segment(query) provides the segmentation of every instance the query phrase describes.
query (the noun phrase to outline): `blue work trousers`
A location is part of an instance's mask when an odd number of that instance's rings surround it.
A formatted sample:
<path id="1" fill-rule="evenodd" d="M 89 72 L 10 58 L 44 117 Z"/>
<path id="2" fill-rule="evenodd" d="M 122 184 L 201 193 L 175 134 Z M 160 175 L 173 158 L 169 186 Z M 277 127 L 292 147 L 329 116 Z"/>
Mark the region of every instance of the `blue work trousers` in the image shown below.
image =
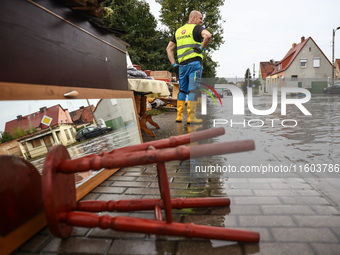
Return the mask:
<path id="1" fill-rule="evenodd" d="M 202 74 L 202 67 L 200 63 L 200 61 L 196 61 L 183 65 L 179 65 L 179 81 L 180 91 L 178 96 L 178 100 L 186 101 L 186 96 L 188 93 L 188 100 L 191 101 L 197 101 L 197 99 L 196 95 L 198 91 L 200 85 L 200 81 Z"/>

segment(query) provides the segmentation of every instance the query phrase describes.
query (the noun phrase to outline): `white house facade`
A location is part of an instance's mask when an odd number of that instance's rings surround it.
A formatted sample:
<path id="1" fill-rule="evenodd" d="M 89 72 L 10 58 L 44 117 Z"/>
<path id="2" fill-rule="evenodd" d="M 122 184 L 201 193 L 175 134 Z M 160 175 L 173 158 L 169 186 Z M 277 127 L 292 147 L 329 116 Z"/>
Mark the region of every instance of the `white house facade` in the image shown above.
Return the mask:
<path id="1" fill-rule="evenodd" d="M 332 65 L 331 63 L 311 37 L 306 39 L 302 36 L 300 44 L 293 44 L 291 48 L 283 59 L 275 64 L 273 72 L 266 77 L 266 86 L 267 92 L 271 95 L 274 87 L 280 88 L 285 87 L 296 87 L 305 88 L 311 91 L 312 94 L 322 93 L 323 88 L 327 87 L 330 78 L 332 74 Z"/>

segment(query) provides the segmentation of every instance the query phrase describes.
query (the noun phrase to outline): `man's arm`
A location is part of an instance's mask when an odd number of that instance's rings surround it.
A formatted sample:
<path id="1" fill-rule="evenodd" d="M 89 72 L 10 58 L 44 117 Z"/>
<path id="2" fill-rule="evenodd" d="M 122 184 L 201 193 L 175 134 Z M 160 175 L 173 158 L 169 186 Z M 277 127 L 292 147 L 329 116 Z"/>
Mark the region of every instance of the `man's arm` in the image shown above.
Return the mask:
<path id="1" fill-rule="evenodd" d="M 202 48 L 205 49 L 210 41 L 212 36 L 210 32 L 208 30 L 204 29 L 201 33 L 202 38 L 203 36 L 203 41 L 201 45 Z"/>
<path id="2" fill-rule="evenodd" d="M 166 49 L 166 50 L 168 57 L 169 60 L 171 64 L 172 65 L 176 63 L 174 55 L 174 49 L 176 48 L 176 44 L 174 42 L 170 41 Z"/>

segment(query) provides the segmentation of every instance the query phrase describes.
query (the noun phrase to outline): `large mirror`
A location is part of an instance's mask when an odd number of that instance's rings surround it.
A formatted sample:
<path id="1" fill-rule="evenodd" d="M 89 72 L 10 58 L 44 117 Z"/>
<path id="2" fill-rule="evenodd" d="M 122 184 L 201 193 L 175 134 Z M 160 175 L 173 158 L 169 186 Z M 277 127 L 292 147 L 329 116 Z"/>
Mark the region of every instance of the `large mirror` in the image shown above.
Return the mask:
<path id="1" fill-rule="evenodd" d="M 4 143 L 0 143 L 0 148 L 1 154 L 7 154 L 20 156 L 31 162 L 41 173 L 45 156 L 50 148 L 55 145 L 60 144 L 67 146 L 71 158 L 76 158 L 95 153 L 97 154 L 106 151 L 110 151 L 119 148 L 139 144 L 141 140 L 132 98 L 123 98 L 111 99 L 100 99 L 36 100 L 10 101 L 0 101 L 0 105 L 1 109 L 9 109 L 0 115 L 0 130 Z M 78 174 L 76 180 L 78 185 L 80 185 L 94 174 L 90 172 Z"/>
<path id="2" fill-rule="evenodd" d="M 70 90 L 73 88 L 62 88 L 47 86 L 31 85 L 30 96 L 23 92 L 20 85 L 12 84 L 4 85 L 0 86 L 3 93 L 0 97 L 0 106 L 3 110 L 0 115 L 0 131 L 1 135 L 0 154 L 20 156 L 29 161 L 41 172 L 46 155 L 51 147 L 58 144 L 66 146 L 72 159 L 92 154 L 98 154 L 104 151 L 111 151 L 118 148 L 139 144 L 142 142 L 133 94 L 131 91 L 119 92 L 111 92 L 93 89 L 78 89 L 79 96 L 66 100 L 64 96 L 56 95 Z M 88 172 L 75 175 L 77 188 L 102 171 Z M 29 100 L 13 100 L 18 99 L 33 98 Z M 93 98 L 85 99 L 90 94 Z M 40 92 L 42 95 L 33 96 Z M 45 101 L 44 97 L 50 98 Z"/>

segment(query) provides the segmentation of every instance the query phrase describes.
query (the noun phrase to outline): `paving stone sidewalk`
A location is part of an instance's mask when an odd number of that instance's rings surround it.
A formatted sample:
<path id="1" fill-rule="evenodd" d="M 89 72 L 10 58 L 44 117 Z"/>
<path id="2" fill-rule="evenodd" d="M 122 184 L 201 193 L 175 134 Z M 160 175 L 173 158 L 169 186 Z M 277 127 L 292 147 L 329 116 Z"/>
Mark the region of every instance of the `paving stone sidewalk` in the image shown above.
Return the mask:
<path id="1" fill-rule="evenodd" d="M 183 237 L 165 236 L 123 232 L 119 232 L 111 230 L 75 228 L 71 237 L 63 240 L 52 236 L 47 227 L 19 248 L 13 254 L 17 255 L 26 254 L 96 254 L 100 255 L 127 254 L 193 254 L 197 255 L 204 254 L 231 254 L 235 255 L 242 254 L 323 254 L 340 254 L 340 213 L 336 205 L 332 203 L 303 179 L 299 178 L 262 178 L 231 178 L 215 175 L 208 178 L 198 178 L 190 173 L 190 168 L 188 162 L 173 161 L 166 164 L 168 176 L 172 197 L 229 197 L 231 201 L 230 207 L 225 207 L 173 210 L 174 221 L 186 223 L 191 222 L 197 224 L 257 231 L 261 234 L 260 244 L 243 244 L 232 242 L 198 239 L 200 238 L 188 239 Z M 88 194 L 84 199 L 109 200 L 151 198 L 159 198 L 156 169 L 155 165 L 145 165 L 121 169 Z M 162 125 L 160 130 L 155 130 L 156 139 L 166 138 L 172 135 L 189 132 L 186 124 L 173 124 L 175 112 L 169 112 L 153 118 Z M 154 219 L 153 211 L 141 211 L 125 213 L 106 213 L 111 216 L 124 215 Z M 144 141 L 153 139 L 143 135 Z"/>

